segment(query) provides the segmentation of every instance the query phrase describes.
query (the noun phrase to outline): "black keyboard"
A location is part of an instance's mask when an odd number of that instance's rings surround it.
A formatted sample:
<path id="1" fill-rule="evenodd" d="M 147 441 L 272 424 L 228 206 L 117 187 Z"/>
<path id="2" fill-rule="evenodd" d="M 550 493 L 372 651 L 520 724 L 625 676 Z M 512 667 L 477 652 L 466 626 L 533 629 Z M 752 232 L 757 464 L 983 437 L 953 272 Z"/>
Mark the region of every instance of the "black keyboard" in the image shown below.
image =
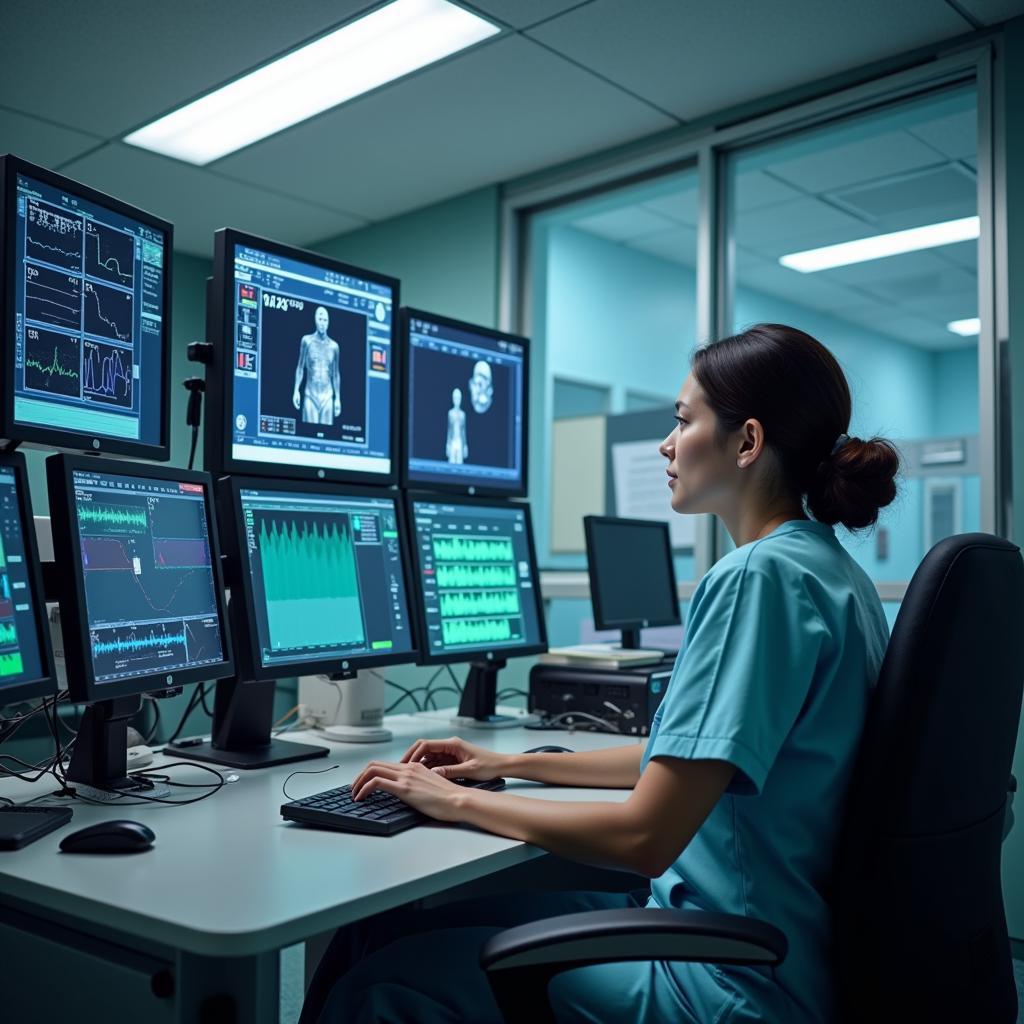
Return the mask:
<path id="1" fill-rule="evenodd" d="M 433 819 L 411 807 L 396 796 L 377 790 L 362 800 L 356 801 L 352 798 L 350 784 L 281 805 L 281 816 L 287 820 L 350 832 L 378 835 L 391 835 Z M 504 789 L 505 781 L 502 777 L 482 781 L 456 780 L 460 785 L 491 790 Z"/>

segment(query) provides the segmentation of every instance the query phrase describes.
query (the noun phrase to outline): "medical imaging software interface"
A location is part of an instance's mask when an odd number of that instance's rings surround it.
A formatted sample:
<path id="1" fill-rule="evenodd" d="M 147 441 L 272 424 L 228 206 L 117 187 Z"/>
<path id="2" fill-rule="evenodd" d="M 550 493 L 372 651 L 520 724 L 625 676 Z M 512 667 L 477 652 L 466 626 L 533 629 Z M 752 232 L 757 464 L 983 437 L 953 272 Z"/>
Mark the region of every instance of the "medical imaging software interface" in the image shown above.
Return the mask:
<path id="1" fill-rule="evenodd" d="M 0 705 L 4 686 L 39 679 L 43 672 L 28 565 L 26 559 L 22 518 L 17 490 L 17 478 L 11 470 L 0 466 Z"/>
<path id="2" fill-rule="evenodd" d="M 19 174 L 17 178 L 15 236 L 17 268 L 14 289 L 14 417 L 16 422 L 39 428 L 56 429 L 158 445 L 161 441 L 162 344 L 165 246 L 164 233 L 106 208 Z"/>
<path id="3" fill-rule="evenodd" d="M 390 472 L 390 431 L 393 299 L 392 288 L 244 246 L 235 245 L 231 296 L 234 336 L 232 384 L 232 455 L 233 459 L 316 468 L 386 474 Z"/>
<path id="4" fill-rule="evenodd" d="M 78 568 L 82 573 L 93 671 L 97 684 L 223 662 L 224 653 L 203 486 L 191 483 L 77 470 L 73 472 L 74 510 L 81 556 Z"/>
<path id="5" fill-rule="evenodd" d="M 512 506 L 485 507 L 418 501 L 413 504 L 415 539 L 419 554 L 420 588 L 426 627 L 426 653 L 437 655 L 537 645 L 540 641 L 535 580 L 529 550 L 525 509 Z"/>
<path id="6" fill-rule="evenodd" d="M 254 611 L 263 668 L 289 663 L 407 652 L 413 647 L 403 574 L 395 503 L 392 497 L 336 496 L 318 492 L 242 489 L 240 493 L 245 534 L 244 543 L 252 586 Z"/>
<path id="7" fill-rule="evenodd" d="M 408 474 L 410 481 L 520 490 L 523 480 L 523 423 L 524 353 L 522 345 L 415 317 L 409 321 Z"/>

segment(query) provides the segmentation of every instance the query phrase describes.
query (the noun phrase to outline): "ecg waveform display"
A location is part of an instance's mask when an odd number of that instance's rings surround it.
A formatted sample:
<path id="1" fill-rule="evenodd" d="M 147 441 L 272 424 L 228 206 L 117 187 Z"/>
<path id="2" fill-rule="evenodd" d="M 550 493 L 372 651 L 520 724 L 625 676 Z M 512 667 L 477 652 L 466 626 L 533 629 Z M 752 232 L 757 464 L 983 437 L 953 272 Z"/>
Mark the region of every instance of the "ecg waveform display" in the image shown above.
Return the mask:
<path id="1" fill-rule="evenodd" d="M 125 343 L 132 340 L 133 308 L 133 294 L 108 287 L 86 280 L 84 286 L 85 332 Z"/>
<path id="2" fill-rule="evenodd" d="M 509 561 L 514 557 L 511 538 L 492 539 L 436 534 L 432 538 L 434 555 L 438 562 L 492 562 Z"/>
<path id="3" fill-rule="evenodd" d="M 81 327 L 81 278 L 43 266 L 27 265 L 25 273 L 25 314 L 27 319 L 54 326 L 79 331 Z"/>
<path id="4" fill-rule="evenodd" d="M 93 399 L 128 409 L 133 405 L 133 393 L 132 351 L 85 339 L 83 352 L 82 385 L 83 394 Z"/>
<path id="5" fill-rule="evenodd" d="M 473 616 L 502 615 L 517 615 L 521 612 L 518 592 L 514 589 L 498 591 L 459 591 L 440 594 L 440 610 L 443 618 Z"/>
<path id="6" fill-rule="evenodd" d="M 25 331 L 25 357 L 24 361 L 25 387 L 33 391 L 77 397 L 80 389 L 80 340 L 76 335 L 30 327 Z"/>
<path id="7" fill-rule="evenodd" d="M 94 675 L 97 683 L 184 668 L 222 660 L 219 617 L 203 497 L 181 490 L 176 484 L 102 475 L 112 483 L 103 487 L 75 471 L 75 501 Z"/>
<path id="8" fill-rule="evenodd" d="M 22 513 L 19 504 L 14 473 L 0 469 L 0 705 L 4 702 L 2 698 L 2 686 L 40 678 L 43 672 L 34 607 L 35 593 L 30 581 L 24 541 Z"/>
<path id="9" fill-rule="evenodd" d="M 88 219 L 85 228 L 85 274 L 134 290 L 135 238 L 130 234 Z"/>
<path id="10" fill-rule="evenodd" d="M 29 199 L 26 212 L 26 254 L 35 259 L 70 270 L 81 271 L 82 259 L 84 222 L 82 216 L 72 215 L 35 199 Z"/>

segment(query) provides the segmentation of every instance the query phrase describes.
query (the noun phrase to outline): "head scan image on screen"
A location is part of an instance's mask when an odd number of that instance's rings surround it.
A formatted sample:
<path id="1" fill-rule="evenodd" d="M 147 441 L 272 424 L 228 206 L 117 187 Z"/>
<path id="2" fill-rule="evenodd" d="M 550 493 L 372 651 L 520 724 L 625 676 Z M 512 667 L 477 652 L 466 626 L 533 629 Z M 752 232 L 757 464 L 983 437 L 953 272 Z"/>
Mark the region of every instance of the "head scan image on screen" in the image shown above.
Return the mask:
<path id="1" fill-rule="evenodd" d="M 299 437 L 363 443 L 366 438 L 366 318 L 326 303 L 291 298 L 278 302 L 276 294 L 266 289 L 261 313 L 262 345 L 262 367 L 260 377 L 260 417 L 271 417 L 288 424 L 287 432 Z"/>
<path id="2" fill-rule="evenodd" d="M 26 549 L 15 474 L 9 469 L 0 465 L 0 707 L 4 704 L 4 687 L 41 678 L 43 671 L 33 603 L 34 598 Z"/>
<path id="3" fill-rule="evenodd" d="M 515 410 L 512 392 L 514 377 L 508 366 L 460 355 L 418 347 L 412 356 L 410 427 L 410 449 L 412 458 L 465 466 L 468 472 L 474 466 L 515 469 L 516 453 L 513 432 Z"/>
<path id="4" fill-rule="evenodd" d="M 94 676 L 97 684 L 222 662 L 222 639 L 203 487 L 156 478 L 144 478 L 74 470 L 74 499 L 80 554 L 78 569 L 82 574 Z"/>

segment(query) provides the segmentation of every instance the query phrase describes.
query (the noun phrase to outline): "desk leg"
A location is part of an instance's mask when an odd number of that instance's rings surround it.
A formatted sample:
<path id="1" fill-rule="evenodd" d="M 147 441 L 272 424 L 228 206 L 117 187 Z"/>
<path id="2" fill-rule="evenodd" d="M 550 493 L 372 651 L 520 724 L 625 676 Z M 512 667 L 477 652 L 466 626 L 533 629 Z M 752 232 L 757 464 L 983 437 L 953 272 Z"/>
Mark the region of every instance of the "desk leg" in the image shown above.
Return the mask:
<path id="1" fill-rule="evenodd" d="M 177 989 L 177 1021 L 181 1024 L 278 1024 L 280 996 L 280 952 L 276 951 L 245 957 L 205 957 L 178 952 L 176 977 Z"/>

